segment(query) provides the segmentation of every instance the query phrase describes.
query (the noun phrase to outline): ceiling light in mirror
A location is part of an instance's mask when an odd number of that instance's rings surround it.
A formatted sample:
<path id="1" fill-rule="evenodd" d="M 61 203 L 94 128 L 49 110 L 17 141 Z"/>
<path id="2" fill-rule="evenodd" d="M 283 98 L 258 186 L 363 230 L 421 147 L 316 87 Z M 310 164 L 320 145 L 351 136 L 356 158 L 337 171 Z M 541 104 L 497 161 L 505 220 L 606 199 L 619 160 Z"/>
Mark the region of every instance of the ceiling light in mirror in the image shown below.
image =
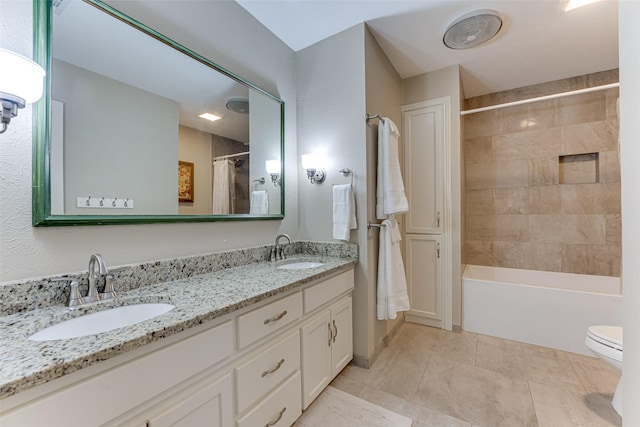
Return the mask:
<path id="1" fill-rule="evenodd" d="M 211 121 L 216 121 L 222 119 L 222 117 L 214 114 L 208 113 L 202 113 L 204 114 L 200 114 L 198 117 Z"/>

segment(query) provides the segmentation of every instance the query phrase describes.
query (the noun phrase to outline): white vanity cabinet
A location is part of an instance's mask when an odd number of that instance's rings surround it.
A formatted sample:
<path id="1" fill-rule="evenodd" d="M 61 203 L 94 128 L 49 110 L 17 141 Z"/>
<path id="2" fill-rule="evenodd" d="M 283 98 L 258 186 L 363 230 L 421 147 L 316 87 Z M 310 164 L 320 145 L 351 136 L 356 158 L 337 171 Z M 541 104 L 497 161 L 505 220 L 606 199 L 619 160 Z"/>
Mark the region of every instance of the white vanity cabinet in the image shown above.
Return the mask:
<path id="1" fill-rule="evenodd" d="M 46 426 L 75 426 L 196 427 L 205 426 L 236 427 L 291 426 L 308 405 L 352 358 L 352 315 L 351 294 L 354 284 L 353 269 L 326 279 L 322 279 L 223 316 L 215 320 L 142 347 L 14 396 L 0 410 L 0 426 L 5 427 Z"/>
<path id="2" fill-rule="evenodd" d="M 219 379 L 194 390 L 185 397 L 177 397 L 172 400 L 162 404 L 166 408 L 160 412 L 149 417 L 146 423 L 141 426 L 149 427 L 169 427 L 173 426 L 188 427 L 199 427 L 203 426 L 216 427 L 223 427 L 232 425 L 233 421 L 232 400 L 232 376 L 228 374 Z"/>
<path id="3" fill-rule="evenodd" d="M 311 403 L 350 361 L 353 356 L 352 301 L 350 291 L 353 286 L 353 273 L 349 274 L 344 274 L 328 280 L 304 291 L 305 307 L 311 310 L 348 292 L 346 296 L 322 309 L 302 325 L 301 329 L 302 351 L 302 367 L 303 409 L 307 408 Z"/>

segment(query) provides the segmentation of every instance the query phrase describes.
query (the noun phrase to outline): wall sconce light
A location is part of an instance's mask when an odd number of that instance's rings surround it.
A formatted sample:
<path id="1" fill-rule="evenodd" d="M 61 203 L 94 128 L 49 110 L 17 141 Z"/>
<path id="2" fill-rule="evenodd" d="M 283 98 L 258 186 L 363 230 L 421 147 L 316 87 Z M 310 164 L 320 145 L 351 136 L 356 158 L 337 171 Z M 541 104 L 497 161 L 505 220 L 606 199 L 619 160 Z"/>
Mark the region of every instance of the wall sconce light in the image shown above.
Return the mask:
<path id="1" fill-rule="evenodd" d="M 318 156 L 314 154 L 304 154 L 301 156 L 302 166 L 307 172 L 307 177 L 312 184 L 318 183 L 322 183 L 325 179 L 326 175 L 326 171 L 322 168 L 323 164 Z"/>
<path id="2" fill-rule="evenodd" d="M 274 159 L 272 160 L 266 160 L 265 163 L 266 171 L 270 174 L 272 182 L 275 186 L 281 186 L 280 172 L 281 174 L 281 164 L 280 160 Z"/>
<path id="3" fill-rule="evenodd" d="M 36 102 L 41 98 L 43 91 L 43 81 L 45 73 L 44 69 L 32 60 L 8 50 L 0 48 L 0 98 L 0 103 L 1 107 L 0 112 L 0 133 L 5 132 L 12 118 L 18 115 L 18 109 L 22 109 L 28 104 Z"/>

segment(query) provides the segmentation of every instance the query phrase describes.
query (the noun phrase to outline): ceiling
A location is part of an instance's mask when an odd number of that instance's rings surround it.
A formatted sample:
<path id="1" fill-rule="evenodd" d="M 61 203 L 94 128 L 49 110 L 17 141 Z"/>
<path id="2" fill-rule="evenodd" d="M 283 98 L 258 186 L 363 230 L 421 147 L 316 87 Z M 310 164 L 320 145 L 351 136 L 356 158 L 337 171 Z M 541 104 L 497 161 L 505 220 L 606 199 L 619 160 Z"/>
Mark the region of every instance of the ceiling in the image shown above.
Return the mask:
<path id="1" fill-rule="evenodd" d="M 618 6 L 616 0 L 605 0 L 566 12 L 559 11 L 560 0 L 368 0 L 235 0 L 292 49 L 297 51 L 360 23 L 365 22 L 401 77 L 405 78 L 459 64 L 466 98 L 614 68 L 618 68 Z M 479 9 L 492 9 L 499 12 L 503 20 L 503 26 L 497 37 L 481 46 L 466 50 L 450 50 L 442 44 L 443 32 L 451 22 L 461 15 Z"/>

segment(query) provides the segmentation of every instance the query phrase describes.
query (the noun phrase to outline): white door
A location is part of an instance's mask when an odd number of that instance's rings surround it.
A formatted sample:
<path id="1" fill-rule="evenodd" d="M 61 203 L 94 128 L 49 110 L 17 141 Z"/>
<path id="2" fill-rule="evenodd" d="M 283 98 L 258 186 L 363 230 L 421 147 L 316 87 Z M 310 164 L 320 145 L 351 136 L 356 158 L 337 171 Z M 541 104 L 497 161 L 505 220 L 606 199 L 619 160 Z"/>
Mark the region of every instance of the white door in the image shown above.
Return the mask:
<path id="1" fill-rule="evenodd" d="M 332 317 L 332 325 L 333 333 L 331 346 L 332 350 L 332 364 L 331 379 L 335 378 L 342 370 L 353 358 L 352 319 L 352 298 L 348 297 L 334 304 L 331 309 Z"/>
<path id="2" fill-rule="evenodd" d="M 437 104 L 427 107 L 403 112 L 404 163 L 405 171 L 405 188 L 410 210 L 405 216 L 405 233 L 439 234 L 443 231 L 443 150 L 444 122 L 444 104 Z"/>
<path id="3" fill-rule="evenodd" d="M 331 343 L 333 335 L 330 310 L 327 309 L 301 327 L 302 366 L 303 409 L 306 409 L 309 405 L 322 391 L 327 386 L 331 380 Z"/>
<path id="4" fill-rule="evenodd" d="M 406 314 L 406 321 L 437 327 L 442 327 L 443 316 L 444 294 L 442 261 L 442 240 L 440 235 L 409 234 L 405 236 L 406 269 L 410 304 L 411 309 Z"/>

